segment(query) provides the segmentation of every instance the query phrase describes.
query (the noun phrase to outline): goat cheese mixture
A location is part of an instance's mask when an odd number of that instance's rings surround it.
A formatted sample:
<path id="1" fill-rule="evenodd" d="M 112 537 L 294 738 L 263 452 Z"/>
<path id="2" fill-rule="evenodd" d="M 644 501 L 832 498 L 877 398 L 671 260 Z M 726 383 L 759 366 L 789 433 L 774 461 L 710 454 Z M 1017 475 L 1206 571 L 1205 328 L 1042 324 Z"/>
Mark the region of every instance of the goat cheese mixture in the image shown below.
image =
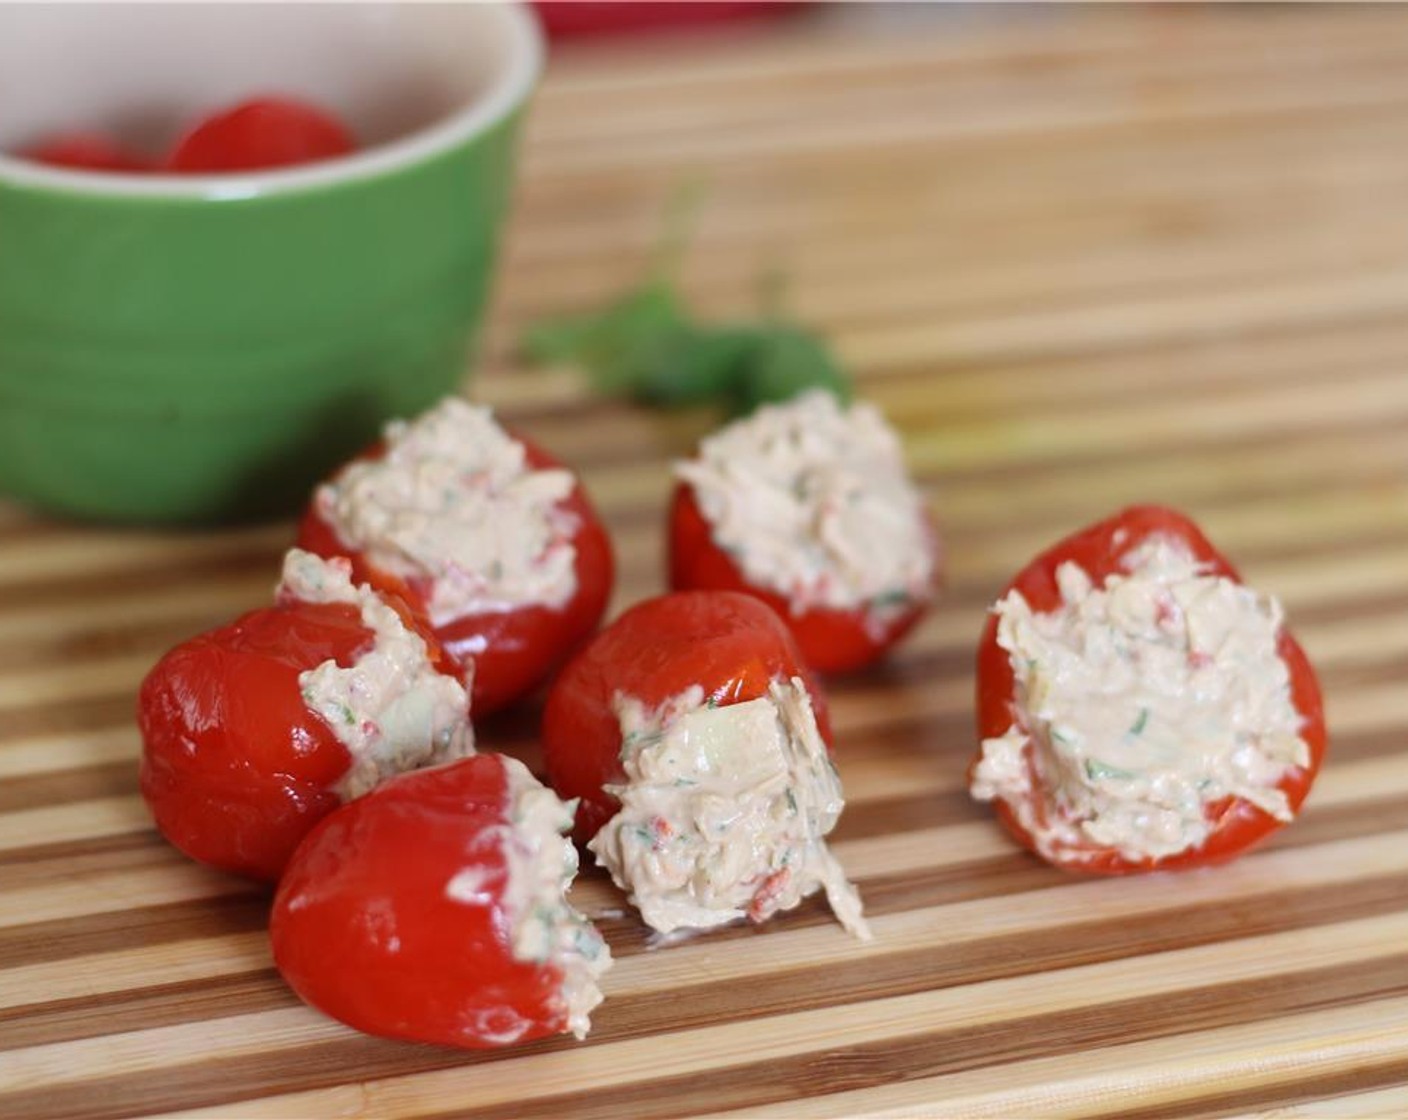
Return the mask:
<path id="1" fill-rule="evenodd" d="M 504 859 L 504 879 L 496 885 L 490 882 L 491 874 L 480 867 L 468 867 L 450 880 L 445 889 L 446 897 L 466 905 L 500 906 L 507 920 L 509 947 L 515 959 L 551 967 L 562 975 L 555 1001 L 568 1029 L 580 1040 L 590 1028 L 589 1014 L 603 999 L 597 981 L 611 965 L 610 949 L 590 922 L 565 899 L 579 866 L 576 847 L 563 834 L 572 828 L 576 801 L 564 802 L 537 781 L 519 760 L 502 758 L 508 782 L 506 823 L 496 831 Z M 517 1041 L 531 1024 L 502 1008 L 494 1024 L 475 1024 L 481 1034 L 488 1025 L 494 1041 L 507 1044 Z"/>
<path id="2" fill-rule="evenodd" d="M 697 459 L 676 465 L 676 475 L 690 485 L 718 546 L 728 552 L 750 583 L 784 595 L 796 615 L 817 607 L 847 610 L 864 609 L 877 626 L 931 594 L 937 558 L 921 495 L 908 477 L 898 439 L 877 409 L 867 403 L 843 407 L 826 391 L 811 391 L 779 405 L 763 407 L 703 441 Z"/>
<path id="3" fill-rule="evenodd" d="M 426 587 L 426 611 L 436 627 L 470 614 L 500 613 L 531 605 L 562 608 L 576 591 L 574 538 L 578 517 L 560 505 L 574 491 L 574 475 L 563 469 L 534 470 L 527 466 L 525 447 L 496 424 L 491 411 L 451 396 L 413 421 L 392 421 L 385 430 L 385 455 L 353 462 L 315 492 L 315 509 L 346 547 L 360 551 L 378 568 Z"/>
<path id="4" fill-rule="evenodd" d="M 840 782 L 819 733 L 807 690 L 799 678 L 774 682 L 767 696 L 741 703 L 712 708 L 698 685 L 651 712 L 634 698 L 619 693 L 614 701 L 624 740 L 620 755 L 627 782 L 606 787 L 622 807 L 587 845 L 651 926 L 664 934 L 682 928 L 709 928 L 747 917 L 758 923 L 823 888 L 838 920 L 857 937 L 870 939 L 859 897 L 825 842 L 844 806 Z"/>
<path id="5" fill-rule="evenodd" d="M 1309 765 L 1309 748 L 1300 735 L 1302 720 L 1292 702 L 1289 672 L 1276 647 L 1284 615 L 1276 600 L 1227 578 L 1207 574 L 1180 541 L 1163 537 L 1148 540 L 1122 558 L 1123 574 L 1112 575 L 1098 588 L 1079 565 L 1067 561 L 1056 572 L 1063 603 L 1053 611 L 1036 614 L 1016 590 L 997 603 L 999 645 L 1010 654 L 1016 685 L 1014 723 L 1003 737 L 985 739 L 971 785 L 974 798 L 1004 801 L 1045 857 L 1054 861 L 1078 862 L 1095 847 L 1115 850 L 1129 860 L 1166 858 L 1201 846 L 1214 826 L 1205 809 L 1226 798 L 1241 798 L 1283 821 L 1293 816 L 1285 794 L 1276 784 L 1293 768 Z"/>
<path id="6" fill-rule="evenodd" d="M 399 614 L 367 586 L 353 586 L 346 558 L 327 559 L 294 548 L 287 553 L 276 597 L 280 602 L 345 603 L 357 607 L 363 624 L 375 638 L 371 647 L 346 669 L 330 659 L 298 675 L 303 702 L 326 722 L 351 756 L 352 764 L 335 788 L 344 801 L 360 796 L 393 774 L 468 756 L 475 751 L 469 716 L 469 697 L 462 683 L 433 669 L 424 640 L 404 624 Z"/>

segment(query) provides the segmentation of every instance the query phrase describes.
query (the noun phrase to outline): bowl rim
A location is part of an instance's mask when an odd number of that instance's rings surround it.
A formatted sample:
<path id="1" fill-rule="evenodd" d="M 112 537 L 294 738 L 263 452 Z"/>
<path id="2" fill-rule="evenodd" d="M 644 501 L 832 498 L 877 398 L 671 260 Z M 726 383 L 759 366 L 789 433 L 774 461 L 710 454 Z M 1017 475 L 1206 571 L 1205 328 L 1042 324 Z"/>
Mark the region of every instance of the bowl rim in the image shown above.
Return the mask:
<path id="1" fill-rule="evenodd" d="M 538 21 L 523 2 L 502 2 L 470 6 L 494 9 L 506 20 L 511 54 L 503 74 L 483 93 L 466 106 L 429 125 L 389 141 L 343 157 L 306 166 L 221 174 L 125 173 L 63 169 L 0 153 L 0 186 L 59 191 L 105 198 L 201 200 L 240 200 L 327 187 L 370 179 L 432 159 L 454 148 L 460 142 L 488 131 L 526 102 L 542 71 L 545 55 L 544 37 Z"/>

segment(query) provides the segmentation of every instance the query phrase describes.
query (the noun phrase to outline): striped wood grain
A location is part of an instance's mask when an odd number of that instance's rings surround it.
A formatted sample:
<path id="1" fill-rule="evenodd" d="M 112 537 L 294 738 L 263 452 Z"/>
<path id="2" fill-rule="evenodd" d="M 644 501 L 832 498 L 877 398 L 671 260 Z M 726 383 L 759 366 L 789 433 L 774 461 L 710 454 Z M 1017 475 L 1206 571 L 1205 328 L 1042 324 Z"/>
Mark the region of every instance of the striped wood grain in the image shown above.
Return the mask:
<path id="1" fill-rule="evenodd" d="M 759 272 L 781 263 L 794 311 L 828 330 L 867 394 L 893 417 L 946 529 L 949 583 L 942 606 L 887 667 L 834 685 L 834 712 L 849 803 L 835 844 L 874 915 L 875 943 L 850 942 L 815 901 L 772 923 L 655 949 L 601 874 L 587 872 L 575 890 L 619 957 L 588 1043 L 553 1041 L 499 1054 L 465 1054 L 365 1039 L 299 1005 L 274 973 L 262 931 L 267 899 L 258 888 L 187 863 L 155 836 L 136 793 L 132 692 L 163 647 L 264 600 L 291 527 L 160 533 L 63 525 L 0 505 L 0 1116 L 448 1116 L 1400 1116 L 1408 1112 L 1408 579 L 1408 16 L 1392 9 L 1115 9 L 901 20 L 885 32 L 843 11 L 696 45 L 605 45 L 556 58 L 535 110 L 477 393 L 579 467 L 611 526 L 622 564 L 615 608 L 660 588 L 659 531 L 670 462 L 711 426 L 710 415 L 654 415 L 594 399 L 570 371 L 518 369 L 511 340 L 535 316 L 591 305 L 646 267 L 670 192 L 699 178 L 704 199 L 682 279 L 702 310 L 746 314 Z M 1326 687 L 1333 753 L 1301 821 L 1230 868 L 1107 883 L 1071 879 L 1017 852 L 962 788 L 971 732 L 971 654 L 985 606 L 1028 555 L 1071 528 L 1141 499 L 1185 505 L 1257 583 L 1281 595 Z M 537 763 L 532 711 L 490 721 L 480 739 Z"/>

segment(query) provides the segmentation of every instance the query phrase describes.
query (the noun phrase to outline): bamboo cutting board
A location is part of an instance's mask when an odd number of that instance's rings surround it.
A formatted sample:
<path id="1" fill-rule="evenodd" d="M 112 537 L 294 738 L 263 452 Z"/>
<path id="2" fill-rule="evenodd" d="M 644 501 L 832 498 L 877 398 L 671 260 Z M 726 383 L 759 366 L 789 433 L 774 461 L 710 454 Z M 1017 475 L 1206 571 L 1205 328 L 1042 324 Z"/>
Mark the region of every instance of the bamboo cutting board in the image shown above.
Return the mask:
<path id="1" fill-rule="evenodd" d="M 300 1006 L 273 972 L 263 933 L 266 898 L 247 885 L 188 864 L 153 833 L 136 792 L 132 693 L 167 645 L 266 600 L 288 525 L 197 536 L 75 528 L 0 506 L 0 1116 L 534 1117 L 717 1114 L 765 1116 L 1408 1116 L 1408 110 L 1408 14 L 1402 10 L 1156 10 L 827 13 L 741 38 L 594 48 L 557 58 L 535 109 L 479 395 L 583 471 L 614 532 L 622 565 L 616 607 L 657 590 L 667 463 L 710 426 L 707 415 L 656 415 L 593 400 L 570 374 L 513 369 L 509 342 L 533 316 L 596 304 L 646 267 L 669 193 L 696 179 L 704 196 L 684 279 L 702 311 L 745 313 L 759 272 L 781 265 L 796 314 L 827 329 L 868 395 L 896 421 L 948 534 L 949 582 L 942 606 L 887 668 L 834 685 L 834 713 L 848 801 L 835 847 L 865 895 L 877 940 L 853 943 L 815 902 L 759 930 L 735 929 L 656 951 L 629 917 L 602 919 L 618 959 L 590 1039 L 472 1055 L 363 1038 Z M 1125 503 L 1152 499 L 1187 507 L 1257 584 L 1280 595 L 1323 678 L 1332 735 L 1330 760 L 1301 820 L 1248 858 L 1217 871 L 1109 882 L 1071 879 L 1016 851 L 961 786 L 972 744 L 971 658 L 986 603 L 1033 551 Z M 531 712 L 481 729 L 482 742 L 536 760 Z M 621 899 L 593 872 L 575 890 L 584 910 L 610 914 Z"/>

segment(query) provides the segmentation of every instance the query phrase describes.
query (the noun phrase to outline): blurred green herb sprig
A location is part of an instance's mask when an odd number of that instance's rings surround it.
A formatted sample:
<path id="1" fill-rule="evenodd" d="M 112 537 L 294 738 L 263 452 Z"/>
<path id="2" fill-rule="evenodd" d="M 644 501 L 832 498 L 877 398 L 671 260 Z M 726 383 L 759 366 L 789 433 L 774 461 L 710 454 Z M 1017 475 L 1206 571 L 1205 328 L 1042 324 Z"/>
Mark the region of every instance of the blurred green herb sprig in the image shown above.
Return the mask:
<path id="1" fill-rule="evenodd" d="M 543 320 L 529 327 L 520 346 L 525 359 L 536 364 L 570 364 L 582 369 L 599 392 L 630 397 L 643 403 L 666 408 L 717 403 L 737 415 L 818 387 L 847 402 L 852 398 L 851 383 L 821 336 L 784 316 L 780 311 L 781 278 L 765 277 L 762 312 L 756 319 L 708 324 L 695 318 L 684 304 L 674 279 L 694 196 L 682 195 L 676 202 L 662 250 L 646 279 L 597 312 Z"/>

